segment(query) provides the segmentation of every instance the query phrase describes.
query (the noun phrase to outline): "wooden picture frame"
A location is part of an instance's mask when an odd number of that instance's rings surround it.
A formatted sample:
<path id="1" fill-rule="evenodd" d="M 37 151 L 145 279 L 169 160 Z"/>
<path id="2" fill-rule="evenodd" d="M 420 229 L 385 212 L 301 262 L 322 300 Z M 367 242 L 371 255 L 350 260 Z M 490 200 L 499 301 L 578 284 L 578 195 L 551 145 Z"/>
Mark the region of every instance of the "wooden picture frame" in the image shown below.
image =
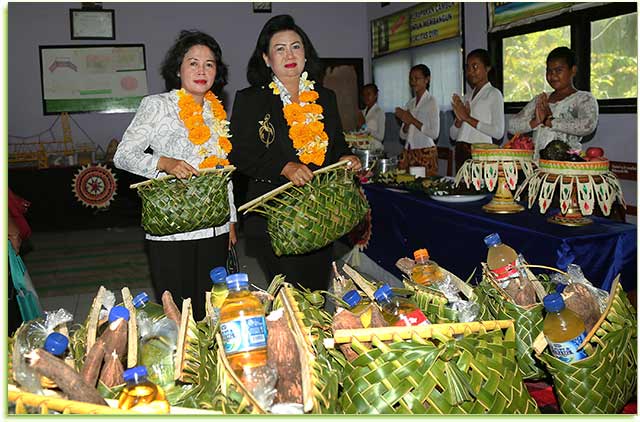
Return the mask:
<path id="1" fill-rule="evenodd" d="M 252 5 L 254 14 L 255 13 L 271 13 L 272 11 L 272 3 L 270 2 L 253 2 Z"/>
<path id="2" fill-rule="evenodd" d="M 115 40 L 115 13 L 113 9 L 88 10 L 86 9 L 70 9 L 70 28 L 72 40 Z"/>

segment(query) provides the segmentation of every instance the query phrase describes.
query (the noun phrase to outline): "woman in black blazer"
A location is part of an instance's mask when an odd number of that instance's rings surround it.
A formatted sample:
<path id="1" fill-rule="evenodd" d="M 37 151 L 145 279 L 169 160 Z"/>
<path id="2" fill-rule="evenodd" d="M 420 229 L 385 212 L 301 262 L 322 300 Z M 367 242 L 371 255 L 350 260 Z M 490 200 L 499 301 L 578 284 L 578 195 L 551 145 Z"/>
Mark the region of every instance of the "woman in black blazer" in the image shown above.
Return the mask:
<path id="1" fill-rule="evenodd" d="M 234 148 L 228 158 L 248 179 L 247 200 L 254 199 L 289 181 L 301 187 L 313 178 L 313 170 L 346 159 L 350 160 L 353 171 L 360 171 L 361 165 L 357 157 L 351 154 L 345 142 L 335 96 L 332 91 L 312 84 L 321 77 L 322 65 L 309 38 L 289 15 L 280 15 L 270 19 L 263 28 L 248 66 L 247 77 L 251 86 L 236 93 L 230 126 Z M 289 282 L 312 289 L 326 289 L 329 281 L 333 244 L 307 254 L 276 257 L 271 246 L 265 217 L 251 212 L 245 220 L 244 231 L 248 242 L 258 250 L 258 259 L 269 280 L 278 274 L 284 274 Z M 296 135 L 299 128 L 307 128 L 306 135 Z"/>

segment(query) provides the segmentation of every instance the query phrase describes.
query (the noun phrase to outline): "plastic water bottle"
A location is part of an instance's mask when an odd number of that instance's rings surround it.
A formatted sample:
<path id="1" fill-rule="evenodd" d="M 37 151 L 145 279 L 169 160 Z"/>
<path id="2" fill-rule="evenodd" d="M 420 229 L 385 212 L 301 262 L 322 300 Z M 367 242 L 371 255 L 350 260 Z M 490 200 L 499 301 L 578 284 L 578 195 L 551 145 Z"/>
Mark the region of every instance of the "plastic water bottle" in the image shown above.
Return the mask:
<path id="1" fill-rule="evenodd" d="M 552 354 L 557 358 L 565 362 L 574 362 L 587 357 L 586 351 L 578 349 L 586 337 L 587 334 L 583 320 L 574 312 L 567 308 L 561 294 L 559 293 L 553 293 L 544 297 L 543 302 L 547 314 L 543 323 L 543 331 L 549 345 Z"/>
<path id="2" fill-rule="evenodd" d="M 381 306 L 383 318 L 392 326 L 419 326 L 426 325 L 430 323 L 424 314 L 415 303 L 407 299 L 395 295 L 388 284 L 384 284 L 374 292 L 374 297 L 377 302 Z"/>
<path id="3" fill-rule="evenodd" d="M 487 265 L 489 269 L 494 276 L 496 280 L 502 287 L 506 287 L 511 279 L 519 276 L 519 271 L 517 265 L 517 254 L 513 248 L 503 243 L 497 233 L 493 233 L 485 237 L 484 242 L 488 246 Z"/>
<path id="4" fill-rule="evenodd" d="M 166 399 L 164 390 L 160 387 L 148 380 L 147 370 L 145 366 L 137 366 L 124 371 L 123 376 L 126 384 L 119 397 L 118 404 L 118 408 L 126 410 L 134 408 L 135 410 L 147 413 L 169 413 L 169 404 Z"/>
<path id="5" fill-rule="evenodd" d="M 137 313 L 143 312 L 152 320 L 158 320 L 164 316 L 164 311 L 163 307 L 159 304 L 151 302 L 149 297 L 146 292 L 141 292 L 133 298 L 133 304 L 137 311 Z"/>
<path id="6" fill-rule="evenodd" d="M 148 372 L 148 379 L 157 385 L 164 387 L 172 385 L 174 381 L 174 355 L 177 348 L 178 328 L 176 322 L 166 317 L 152 323 L 146 327 L 146 331 L 140 340 L 139 344 L 138 363 L 146 367 Z"/>
<path id="7" fill-rule="evenodd" d="M 220 310 L 220 327 L 225 353 L 233 370 L 242 378 L 244 372 L 250 372 L 252 368 L 263 366 L 267 364 L 267 331 L 264 308 L 260 300 L 248 290 L 249 282 L 247 274 L 243 273 L 236 273 L 226 277 L 228 295 Z"/>
<path id="8" fill-rule="evenodd" d="M 429 254 L 427 249 L 423 248 L 424 249 L 419 249 L 414 252 L 415 265 L 411 272 L 411 279 L 416 283 L 426 286 L 430 286 L 442 280 L 443 274 L 438 264 L 435 262 L 429 259 Z"/>

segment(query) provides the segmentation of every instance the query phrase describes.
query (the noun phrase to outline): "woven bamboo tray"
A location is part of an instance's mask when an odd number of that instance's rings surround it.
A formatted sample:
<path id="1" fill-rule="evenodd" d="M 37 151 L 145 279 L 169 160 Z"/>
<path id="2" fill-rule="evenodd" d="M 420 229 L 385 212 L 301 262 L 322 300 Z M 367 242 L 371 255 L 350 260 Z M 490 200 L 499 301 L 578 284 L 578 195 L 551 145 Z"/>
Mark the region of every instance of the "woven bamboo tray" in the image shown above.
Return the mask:
<path id="1" fill-rule="evenodd" d="M 226 166 L 221 169 L 208 169 L 200 170 L 200 175 L 189 179 L 179 179 L 172 175 L 165 176 L 131 185 L 130 189 L 136 189 L 142 200 L 142 225 L 146 232 L 158 236 L 189 232 L 195 230 L 220 226 L 228 221 L 230 213 L 228 191 L 228 183 L 231 172 L 236 168 L 232 166 Z"/>
<path id="2" fill-rule="evenodd" d="M 265 215 L 272 246 L 277 256 L 304 254 L 324 247 L 347 233 L 361 221 L 369 207 L 363 192 L 356 184 L 353 173 L 345 167 L 349 162 L 345 160 L 314 171 L 314 179 L 300 188 L 289 182 L 241 206 L 238 210 L 248 212 L 252 211 Z"/>
<path id="3" fill-rule="evenodd" d="M 614 281 L 610 295 L 610 299 L 606 310 L 586 338 L 583 345 L 588 357 L 577 362 L 567 363 L 556 358 L 546 351 L 538 356 L 551 374 L 555 391 L 562 413 L 587 413 L 608 414 L 619 413 L 626 403 L 637 394 L 637 318 L 636 311 L 630 303 L 620 284 L 618 275 Z"/>
<path id="4" fill-rule="evenodd" d="M 360 356 L 345 364 L 342 381 L 343 387 L 340 402 L 345 413 L 364 414 L 464 414 L 539 413 L 536 403 L 529 394 L 523 383 L 515 354 L 515 332 L 512 321 L 486 321 L 479 322 L 448 324 L 435 324 L 417 327 L 390 327 L 335 331 L 333 340 L 335 344 L 347 344 Z"/>

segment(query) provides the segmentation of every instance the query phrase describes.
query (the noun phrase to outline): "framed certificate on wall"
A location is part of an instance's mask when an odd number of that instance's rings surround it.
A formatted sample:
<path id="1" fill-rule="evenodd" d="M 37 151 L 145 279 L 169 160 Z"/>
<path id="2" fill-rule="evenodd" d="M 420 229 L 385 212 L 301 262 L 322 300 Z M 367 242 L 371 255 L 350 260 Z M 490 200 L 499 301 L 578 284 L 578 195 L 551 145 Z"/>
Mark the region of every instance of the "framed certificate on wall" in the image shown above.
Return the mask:
<path id="1" fill-rule="evenodd" d="M 115 30 L 114 9 L 91 10 L 77 9 L 70 9 L 70 18 L 71 40 L 94 40 L 98 39 L 111 40 L 115 40 Z"/>

